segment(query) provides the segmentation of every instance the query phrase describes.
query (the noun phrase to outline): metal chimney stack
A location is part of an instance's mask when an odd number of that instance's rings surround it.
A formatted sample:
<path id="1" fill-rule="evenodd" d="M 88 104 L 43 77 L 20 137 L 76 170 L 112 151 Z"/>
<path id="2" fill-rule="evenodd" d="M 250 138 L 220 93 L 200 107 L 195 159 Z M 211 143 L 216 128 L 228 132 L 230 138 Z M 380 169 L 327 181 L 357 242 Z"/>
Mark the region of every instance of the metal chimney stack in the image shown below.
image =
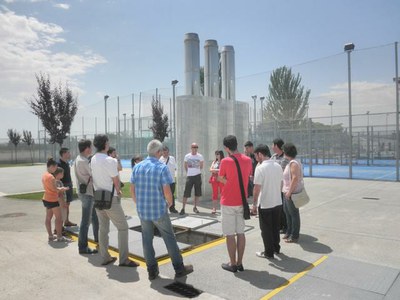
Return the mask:
<path id="1" fill-rule="evenodd" d="M 216 40 L 206 40 L 204 47 L 205 56 L 204 77 L 204 96 L 214 97 L 218 98 L 220 97 L 219 90 L 219 73 L 218 75 L 219 67 L 219 61 L 218 44 Z"/>
<path id="2" fill-rule="evenodd" d="M 199 39 L 198 34 L 194 33 L 187 33 L 184 38 L 185 52 L 185 79 L 186 87 L 185 89 L 186 95 L 193 95 L 200 96 L 200 66 L 199 43 Z"/>
<path id="3" fill-rule="evenodd" d="M 221 97 L 224 99 L 235 100 L 235 63 L 234 50 L 233 46 L 223 46 L 221 50 L 221 71 L 222 89 L 222 93 Z"/>

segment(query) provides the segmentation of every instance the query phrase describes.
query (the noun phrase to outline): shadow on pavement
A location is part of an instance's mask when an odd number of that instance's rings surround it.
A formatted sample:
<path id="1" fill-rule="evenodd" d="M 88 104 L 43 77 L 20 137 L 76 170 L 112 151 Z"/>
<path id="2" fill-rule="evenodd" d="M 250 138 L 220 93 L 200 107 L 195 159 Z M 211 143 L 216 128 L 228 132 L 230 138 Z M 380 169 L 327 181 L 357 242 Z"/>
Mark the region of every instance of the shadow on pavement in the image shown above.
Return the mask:
<path id="1" fill-rule="evenodd" d="M 288 280 L 285 279 L 285 278 L 275 275 L 268 273 L 270 272 L 264 271 L 259 271 L 255 270 L 245 269 L 245 271 L 241 272 L 234 273 L 235 277 L 243 280 L 247 281 L 254 286 L 261 289 L 274 289 L 278 287 Z"/>
<path id="2" fill-rule="evenodd" d="M 154 290 L 158 291 L 160 294 L 165 295 L 171 295 L 179 297 L 184 298 L 184 297 L 170 291 L 165 288 L 164 287 L 174 282 L 175 281 L 171 279 L 167 279 L 158 277 L 158 278 L 152 281 L 151 282 L 150 287 Z M 179 282 L 186 283 L 186 277 L 183 277 L 179 279 Z M 147 279 L 148 278 L 144 279 L 147 280 Z"/>
<path id="3" fill-rule="evenodd" d="M 273 259 L 269 260 L 269 266 L 273 267 L 284 272 L 293 273 L 298 273 L 309 267 L 311 263 L 303 260 L 297 259 L 299 258 L 290 257 L 282 253 L 281 253 L 277 255 L 276 254 L 275 259 Z"/>
<path id="4" fill-rule="evenodd" d="M 331 253 L 334 250 L 328 246 L 324 244 L 318 242 L 318 239 L 312 236 L 303 234 L 300 234 L 299 244 L 303 249 L 304 251 L 316 253 L 325 254 Z"/>

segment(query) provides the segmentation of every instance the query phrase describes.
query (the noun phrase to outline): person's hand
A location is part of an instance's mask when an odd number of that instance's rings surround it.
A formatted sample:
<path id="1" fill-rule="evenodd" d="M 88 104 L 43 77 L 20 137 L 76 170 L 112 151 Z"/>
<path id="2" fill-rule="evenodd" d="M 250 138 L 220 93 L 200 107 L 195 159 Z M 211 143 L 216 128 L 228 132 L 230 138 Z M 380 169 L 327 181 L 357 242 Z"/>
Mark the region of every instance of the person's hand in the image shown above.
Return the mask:
<path id="1" fill-rule="evenodd" d="M 65 191 L 66 191 L 70 189 L 69 187 L 64 187 L 62 188 L 64 192 Z"/>
<path id="2" fill-rule="evenodd" d="M 117 193 L 118 196 L 121 196 L 122 195 L 122 191 L 120 190 L 118 190 Z"/>
<path id="3" fill-rule="evenodd" d="M 286 198 L 289 199 L 291 198 L 292 193 L 288 192 L 286 192 L 285 195 Z"/>
<path id="4" fill-rule="evenodd" d="M 253 205 L 252 207 L 252 211 L 253 215 L 257 215 L 257 206 Z"/>

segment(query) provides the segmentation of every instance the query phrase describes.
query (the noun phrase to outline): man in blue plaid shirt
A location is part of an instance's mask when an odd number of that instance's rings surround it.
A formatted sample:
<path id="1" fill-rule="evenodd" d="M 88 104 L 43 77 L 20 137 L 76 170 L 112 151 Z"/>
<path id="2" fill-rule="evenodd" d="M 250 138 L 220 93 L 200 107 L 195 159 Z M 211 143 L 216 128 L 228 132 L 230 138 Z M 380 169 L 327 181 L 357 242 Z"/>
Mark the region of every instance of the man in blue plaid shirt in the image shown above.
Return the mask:
<path id="1" fill-rule="evenodd" d="M 181 255 L 167 210 L 173 203 L 173 196 L 171 192 L 170 185 L 173 181 L 167 166 L 158 161 L 162 154 L 163 144 L 157 140 L 151 140 L 147 147 L 148 157 L 134 167 L 131 178 L 131 192 L 132 198 L 137 207 L 138 214 L 141 221 L 142 233 L 143 249 L 149 276 L 149 280 L 154 280 L 159 274 L 158 264 L 155 258 L 155 253 L 153 245 L 154 227 L 158 229 L 165 243 L 177 277 L 181 277 L 193 272 L 193 265 L 183 265 L 183 259 Z"/>

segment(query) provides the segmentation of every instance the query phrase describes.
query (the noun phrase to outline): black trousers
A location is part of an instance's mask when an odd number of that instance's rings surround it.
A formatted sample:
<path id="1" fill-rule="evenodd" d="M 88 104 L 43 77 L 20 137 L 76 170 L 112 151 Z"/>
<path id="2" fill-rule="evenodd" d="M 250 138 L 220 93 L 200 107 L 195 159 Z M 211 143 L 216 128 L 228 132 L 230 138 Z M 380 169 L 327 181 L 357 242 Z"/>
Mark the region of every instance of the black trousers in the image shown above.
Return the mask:
<path id="1" fill-rule="evenodd" d="M 175 189 L 175 183 L 176 182 L 172 183 L 171 182 L 170 187 L 173 199 L 173 201 L 172 206 L 168 209 L 172 210 L 175 209 L 175 195 L 174 197 Z"/>
<path id="2" fill-rule="evenodd" d="M 259 223 L 261 231 L 261 234 L 264 246 L 264 251 L 266 256 L 272 257 L 274 254 L 274 252 L 279 253 L 280 251 L 280 232 L 279 234 L 280 228 L 282 205 L 280 205 L 273 208 L 263 209 L 259 208 Z"/>

